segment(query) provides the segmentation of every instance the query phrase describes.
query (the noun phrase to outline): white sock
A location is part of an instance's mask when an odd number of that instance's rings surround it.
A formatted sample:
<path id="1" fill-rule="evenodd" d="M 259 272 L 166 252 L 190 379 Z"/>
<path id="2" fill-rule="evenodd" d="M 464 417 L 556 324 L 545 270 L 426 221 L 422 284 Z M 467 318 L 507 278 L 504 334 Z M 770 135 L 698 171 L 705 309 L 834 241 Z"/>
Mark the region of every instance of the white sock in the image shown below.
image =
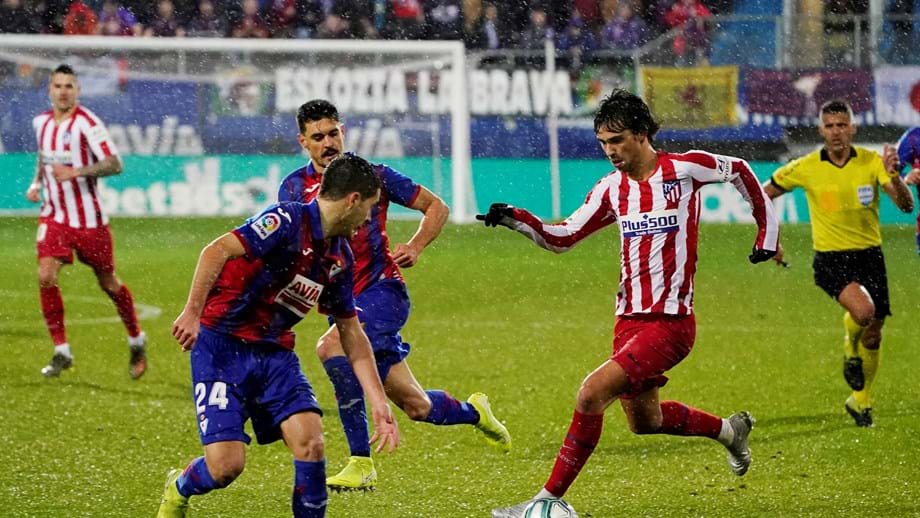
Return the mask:
<path id="1" fill-rule="evenodd" d="M 55 345 L 54 350 L 54 354 L 60 354 L 72 359 L 72 355 L 70 349 L 69 343 L 62 343 L 64 344 Z"/>
<path id="2" fill-rule="evenodd" d="M 558 498 L 560 498 L 555 495 L 554 495 L 550 492 L 544 488 L 541 488 L 540 492 L 532 499 L 536 500 L 539 499 Z"/>
<path id="3" fill-rule="evenodd" d="M 129 346 L 142 346 L 146 344 L 146 335 L 142 330 L 137 336 L 133 337 L 128 337 Z"/>
<path id="4" fill-rule="evenodd" d="M 734 430 L 730 423 L 728 419 L 723 418 L 721 428 L 719 435 L 717 439 L 720 443 L 727 447 L 731 445 L 735 435 Z"/>

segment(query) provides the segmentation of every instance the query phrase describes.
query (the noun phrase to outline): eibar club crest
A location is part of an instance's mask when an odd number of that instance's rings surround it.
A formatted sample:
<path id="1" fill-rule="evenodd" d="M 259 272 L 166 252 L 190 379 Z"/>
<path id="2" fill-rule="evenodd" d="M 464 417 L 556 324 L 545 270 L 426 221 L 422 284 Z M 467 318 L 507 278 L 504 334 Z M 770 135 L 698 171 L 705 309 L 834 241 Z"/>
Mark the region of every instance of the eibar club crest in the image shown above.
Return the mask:
<path id="1" fill-rule="evenodd" d="M 662 183 L 663 194 L 666 200 L 670 203 L 676 203 L 680 199 L 681 195 L 680 180 L 670 180 Z"/>

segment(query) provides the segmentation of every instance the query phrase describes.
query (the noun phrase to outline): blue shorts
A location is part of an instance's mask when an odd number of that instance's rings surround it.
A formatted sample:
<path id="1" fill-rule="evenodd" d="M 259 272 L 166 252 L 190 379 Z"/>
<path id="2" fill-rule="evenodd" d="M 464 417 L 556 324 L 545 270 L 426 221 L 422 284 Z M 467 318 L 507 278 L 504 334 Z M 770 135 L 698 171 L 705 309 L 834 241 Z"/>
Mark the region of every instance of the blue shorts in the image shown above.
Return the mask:
<path id="1" fill-rule="evenodd" d="M 403 361 L 410 353 L 410 345 L 404 341 L 399 333 L 408 320 L 410 309 L 410 300 L 405 284 L 399 280 L 387 279 L 372 285 L 356 297 L 356 307 L 360 321 L 373 349 L 381 381 L 385 381 L 387 375 L 391 367 Z"/>
<path id="2" fill-rule="evenodd" d="M 258 444 L 268 444 L 281 438 L 280 424 L 293 414 L 309 411 L 323 415 L 310 384 L 301 370 L 296 353 L 282 348 L 248 344 L 229 336 L 202 327 L 190 355 L 193 390 L 199 433 L 202 444 L 226 441 L 240 441 L 250 444 L 250 438 L 244 431 L 244 423 L 251 418 Z"/>

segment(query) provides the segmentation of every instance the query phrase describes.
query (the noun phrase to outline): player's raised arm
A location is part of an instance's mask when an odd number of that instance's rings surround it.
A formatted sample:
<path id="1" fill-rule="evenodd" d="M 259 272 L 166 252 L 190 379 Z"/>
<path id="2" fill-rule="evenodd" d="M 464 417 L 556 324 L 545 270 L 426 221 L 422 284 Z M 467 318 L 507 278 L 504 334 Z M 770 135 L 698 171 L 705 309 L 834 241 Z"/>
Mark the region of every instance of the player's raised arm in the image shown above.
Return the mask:
<path id="1" fill-rule="evenodd" d="M 542 248 L 558 253 L 566 252 L 586 237 L 616 221 L 609 199 L 609 185 L 602 178 L 587 196 L 583 205 L 562 222 L 555 224 L 547 224 L 527 210 L 514 207 L 504 203 L 493 203 L 487 213 L 476 215 L 476 219 L 484 222 L 486 226 L 506 226 L 526 236 Z"/>
<path id="2" fill-rule="evenodd" d="M 356 315 L 348 318 L 335 317 L 335 323 L 340 335 L 342 346 L 364 392 L 372 407 L 372 419 L 374 423 L 374 432 L 370 444 L 377 443 L 376 452 L 386 450 L 391 452 L 398 446 L 400 440 L 398 427 L 388 403 L 377 369 L 370 343 Z"/>
<path id="3" fill-rule="evenodd" d="M 205 246 L 199 257 L 186 304 L 182 312 L 173 323 L 172 334 L 179 343 L 183 351 L 188 351 L 193 347 L 199 331 L 201 316 L 207 296 L 224 266 L 227 261 L 233 258 L 243 256 L 246 252 L 244 245 L 234 233 L 228 232 Z"/>

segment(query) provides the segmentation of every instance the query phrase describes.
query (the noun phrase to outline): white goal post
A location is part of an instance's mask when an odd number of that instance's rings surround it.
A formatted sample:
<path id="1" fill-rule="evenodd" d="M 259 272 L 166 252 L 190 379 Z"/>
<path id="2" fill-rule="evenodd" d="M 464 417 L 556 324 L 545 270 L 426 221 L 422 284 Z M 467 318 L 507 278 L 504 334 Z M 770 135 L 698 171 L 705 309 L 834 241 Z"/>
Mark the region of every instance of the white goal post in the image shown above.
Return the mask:
<path id="1" fill-rule="evenodd" d="M 372 67 L 376 70 L 415 72 L 421 70 L 431 71 L 432 83 L 437 82 L 437 112 L 429 116 L 433 119 L 439 115 L 449 117 L 450 139 L 450 188 L 447 200 L 451 207 L 451 219 L 455 222 L 472 222 L 475 209 L 471 167 L 470 128 L 466 51 L 461 41 L 330 40 L 273 40 L 218 38 L 147 38 L 0 34 L 0 63 L 46 68 L 51 68 L 71 56 L 96 58 L 100 56 L 121 56 L 122 75 L 127 79 L 178 81 L 194 80 L 203 83 L 216 83 L 222 79 L 212 72 L 222 61 L 245 61 L 263 74 L 257 79 L 266 82 L 276 80 L 276 71 L 281 67 L 293 67 L 300 73 L 288 76 L 294 81 L 309 75 L 312 66 L 323 66 L 331 70 L 341 67 Z M 428 85 L 429 75 L 426 71 L 425 80 L 412 78 L 406 81 L 413 88 Z M 413 104 L 422 101 L 421 96 L 431 93 L 411 91 L 407 96 Z M 371 81 L 365 84 L 369 96 L 375 95 L 375 84 Z M 353 114 L 347 108 L 339 106 L 346 119 Z M 133 68 L 132 60 L 144 61 L 144 67 Z M 17 121 L 17 124 L 28 125 L 28 121 Z M 300 104 L 310 99 L 296 99 Z M 440 145 L 438 136 L 433 141 Z"/>

